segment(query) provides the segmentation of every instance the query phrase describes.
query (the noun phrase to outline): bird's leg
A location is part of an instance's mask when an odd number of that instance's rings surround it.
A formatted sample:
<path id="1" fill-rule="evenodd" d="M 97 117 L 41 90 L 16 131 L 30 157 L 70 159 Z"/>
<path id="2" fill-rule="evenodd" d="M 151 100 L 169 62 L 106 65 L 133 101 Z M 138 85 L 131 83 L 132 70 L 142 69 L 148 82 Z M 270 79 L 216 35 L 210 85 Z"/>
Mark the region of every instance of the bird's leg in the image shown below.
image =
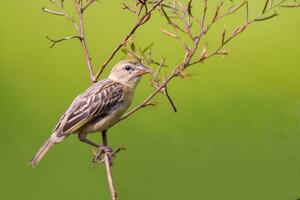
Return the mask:
<path id="1" fill-rule="evenodd" d="M 97 144 L 94 142 L 88 139 L 87 140 L 87 135 L 82 133 L 80 133 L 79 132 L 78 137 L 80 141 L 93 146 L 97 148 L 99 148 L 102 146 L 98 144 Z"/>
<path id="2" fill-rule="evenodd" d="M 105 151 L 105 154 L 106 152 L 108 156 L 110 161 L 110 165 L 112 165 L 112 162 L 118 152 L 122 151 L 120 150 L 125 150 L 125 148 L 118 148 L 117 150 L 113 151 L 112 148 L 109 147 L 107 141 L 107 130 L 103 131 L 102 132 L 102 138 L 103 144 L 103 148 L 108 148 L 109 151 Z"/>
<path id="3" fill-rule="evenodd" d="M 86 134 L 80 133 L 78 135 L 79 140 L 85 143 L 93 146 L 100 149 L 101 150 L 100 152 L 96 154 L 95 159 L 94 157 L 93 162 L 97 162 L 95 161 L 100 157 L 103 152 L 112 152 L 112 149 L 106 146 L 103 146 L 96 143 L 88 139 Z"/>
<path id="4" fill-rule="evenodd" d="M 112 161 L 111 163 L 112 159 L 112 156 L 111 158 L 112 152 L 112 150 L 109 146 L 108 148 L 107 139 L 107 130 L 105 130 L 101 132 L 102 136 L 103 147 L 106 147 L 111 150 L 109 151 L 104 152 L 108 155 L 110 162 L 111 165 Z"/>
<path id="5" fill-rule="evenodd" d="M 100 163 L 104 162 L 104 158 L 101 158 L 101 155 L 104 153 L 106 153 L 110 161 L 111 166 L 112 164 L 112 162 L 116 155 L 116 154 L 122 150 L 124 150 L 126 149 L 122 147 L 117 149 L 118 150 L 113 151 L 112 148 L 109 147 L 107 141 L 107 131 L 103 131 L 102 134 L 103 145 L 101 145 L 97 144 L 92 141 L 88 139 L 86 134 L 78 134 L 78 138 L 83 142 L 91 145 L 101 150 L 98 152 L 94 152 L 93 164 L 94 163 L 98 160 L 99 164 Z"/>

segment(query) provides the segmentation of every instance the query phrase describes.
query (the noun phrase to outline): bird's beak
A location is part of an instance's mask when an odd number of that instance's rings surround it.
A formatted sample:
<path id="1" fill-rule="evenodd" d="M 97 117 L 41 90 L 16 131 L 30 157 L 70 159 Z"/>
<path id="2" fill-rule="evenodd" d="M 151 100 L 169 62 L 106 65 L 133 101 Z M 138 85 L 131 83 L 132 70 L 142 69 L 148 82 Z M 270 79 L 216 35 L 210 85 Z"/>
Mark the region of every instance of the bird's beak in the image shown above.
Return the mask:
<path id="1" fill-rule="evenodd" d="M 138 65 L 138 66 L 135 71 L 135 77 L 139 77 L 145 74 L 149 74 L 148 73 L 152 74 L 154 72 L 149 68 L 147 67 L 142 64 Z"/>

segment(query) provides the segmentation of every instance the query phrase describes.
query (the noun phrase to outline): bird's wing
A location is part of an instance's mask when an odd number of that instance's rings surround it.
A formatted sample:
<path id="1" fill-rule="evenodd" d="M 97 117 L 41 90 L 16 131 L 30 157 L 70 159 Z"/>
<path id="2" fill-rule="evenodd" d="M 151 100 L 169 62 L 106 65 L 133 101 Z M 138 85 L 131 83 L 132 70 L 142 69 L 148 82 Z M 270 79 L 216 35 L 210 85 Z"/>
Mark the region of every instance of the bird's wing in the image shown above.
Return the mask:
<path id="1" fill-rule="evenodd" d="M 98 117 L 105 117 L 114 106 L 122 102 L 124 94 L 124 88 L 122 84 L 109 80 L 105 80 L 95 84 L 88 89 L 83 93 L 77 97 L 75 99 L 69 108 L 63 116 L 62 116 L 54 130 L 57 133 L 56 136 L 60 137 L 76 131 L 81 127 L 85 125 L 89 122 Z"/>

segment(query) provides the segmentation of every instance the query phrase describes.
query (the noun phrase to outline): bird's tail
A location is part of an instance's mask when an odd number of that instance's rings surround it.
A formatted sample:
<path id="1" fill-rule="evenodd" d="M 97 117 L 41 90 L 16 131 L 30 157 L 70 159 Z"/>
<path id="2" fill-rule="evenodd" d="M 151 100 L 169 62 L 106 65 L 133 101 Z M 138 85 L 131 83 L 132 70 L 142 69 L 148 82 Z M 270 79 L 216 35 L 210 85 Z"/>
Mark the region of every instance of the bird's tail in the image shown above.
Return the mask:
<path id="1" fill-rule="evenodd" d="M 34 167 L 35 167 L 47 152 L 55 143 L 52 137 L 51 137 L 43 144 L 35 155 L 30 162 L 31 166 Z"/>

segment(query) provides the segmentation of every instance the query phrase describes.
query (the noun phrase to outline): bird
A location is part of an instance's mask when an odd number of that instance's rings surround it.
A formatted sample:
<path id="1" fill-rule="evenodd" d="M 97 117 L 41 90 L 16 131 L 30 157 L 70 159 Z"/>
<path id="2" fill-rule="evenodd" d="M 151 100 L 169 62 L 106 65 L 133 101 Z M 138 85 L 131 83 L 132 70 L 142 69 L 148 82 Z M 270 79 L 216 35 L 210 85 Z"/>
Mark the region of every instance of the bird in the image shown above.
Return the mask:
<path id="1" fill-rule="evenodd" d="M 145 74 L 151 74 L 152 70 L 139 62 L 132 60 L 123 60 L 116 64 L 112 69 L 110 74 L 107 79 L 101 80 L 95 83 L 75 98 L 67 110 L 62 116 L 53 130 L 51 135 L 39 149 L 30 162 L 31 166 L 35 167 L 53 145 L 61 142 L 69 136 L 74 134 L 78 135 L 79 140 L 83 142 L 98 148 L 102 146 L 86 138 L 89 133 L 99 132 L 104 132 L 116 123 L 130 106 L 134 95 L 135 89 L 141 78 Z M 101 150 L 106 150 L 103 146 Z"/>

